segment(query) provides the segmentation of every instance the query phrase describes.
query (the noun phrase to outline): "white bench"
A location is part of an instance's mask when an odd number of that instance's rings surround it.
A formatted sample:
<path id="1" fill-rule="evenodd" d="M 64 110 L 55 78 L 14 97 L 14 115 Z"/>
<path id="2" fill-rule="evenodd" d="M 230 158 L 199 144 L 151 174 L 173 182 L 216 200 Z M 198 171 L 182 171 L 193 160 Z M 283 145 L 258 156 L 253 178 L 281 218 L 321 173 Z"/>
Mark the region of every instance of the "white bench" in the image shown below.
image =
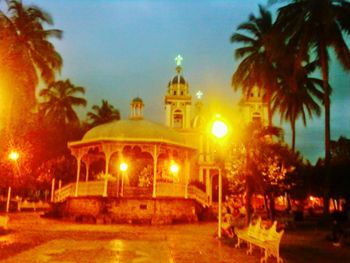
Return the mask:
<path id="1" fill-rule="evenodd" d="M 5 229 L 6 231 L 8 224 L 8 220 L 9 220 L 8 216 L 4 216 L 0 215 L 0 229 Z"/>
<path id="2" fill-rule="evenodd" d="M 272 256 L 276 257 L 277 262 L 284 262 L 280 256 L 279 250 L 280 242 L 284 232 L 284 230 L 277 232 L 277 221 L 275 221 L 271 227 L 267 229 L 261 224 L 261 218 L 259 218 L 255 224 L 251 222 L 247 228 L 243 229 L 239 229 L 235 230 L 236 235 L 238 241 L 235 247 L 240 247 L 240 244 L 243 242 L 247 243 L 248 247 L 247 254 L 252 254 L 254 246 L 261 248 L 264 252 L 264 256 L 259 260 L 262 262 L 266 262 L 269 257 Z"/>

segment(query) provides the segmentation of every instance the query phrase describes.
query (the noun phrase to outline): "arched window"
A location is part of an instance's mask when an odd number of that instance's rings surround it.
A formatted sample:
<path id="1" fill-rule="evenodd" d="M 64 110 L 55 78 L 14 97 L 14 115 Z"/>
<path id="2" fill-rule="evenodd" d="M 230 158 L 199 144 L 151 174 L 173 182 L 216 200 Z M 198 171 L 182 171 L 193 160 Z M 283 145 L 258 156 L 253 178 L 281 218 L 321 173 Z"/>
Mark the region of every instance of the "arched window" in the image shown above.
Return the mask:
<path id="1" fill-rule="evenodd" d="M 173 127 L 176 128 L 183 128 L 183 114 L 181 110 L 178 109 L 174 111 L 173 118 Z"/>

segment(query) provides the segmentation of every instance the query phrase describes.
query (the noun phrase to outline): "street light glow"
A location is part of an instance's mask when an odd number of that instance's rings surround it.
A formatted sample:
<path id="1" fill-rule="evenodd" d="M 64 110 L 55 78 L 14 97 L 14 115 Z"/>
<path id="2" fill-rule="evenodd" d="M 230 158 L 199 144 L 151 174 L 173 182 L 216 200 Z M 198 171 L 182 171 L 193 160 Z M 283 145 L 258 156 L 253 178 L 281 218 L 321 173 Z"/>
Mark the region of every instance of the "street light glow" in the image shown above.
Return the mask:
<path id="1" fill-rule="evenodd" d="M 221 138 L 222 138 L 226 135 L 228 131 L 228 127 L 227 126 L 224 122 L 220 120 L 217 120 L 213 123 L 211 131 L 214 136 L 220 139 Z"/>
<path id="2" fill-rule="evenodd" d="M 124 172 L 128 169 L 128 165 L 127 164 L 123 162 L 123 163 L 120 164 L 119 169 Z"/>
<path id="3" fill-rule="evenodd" d="M 9 159 L 13 161 L 17 161 L 19 157 L 19 153 L 15 151 L 11 151 L 9 154 Z"/>
<path id="4" fill-rule="evenodd" d="M 179 170 L 179 166 L 175 163 L 174 163 L 172 164 L 171 164 L 170 168 L 170 172 L 174 174 L 177 174 Z"/>

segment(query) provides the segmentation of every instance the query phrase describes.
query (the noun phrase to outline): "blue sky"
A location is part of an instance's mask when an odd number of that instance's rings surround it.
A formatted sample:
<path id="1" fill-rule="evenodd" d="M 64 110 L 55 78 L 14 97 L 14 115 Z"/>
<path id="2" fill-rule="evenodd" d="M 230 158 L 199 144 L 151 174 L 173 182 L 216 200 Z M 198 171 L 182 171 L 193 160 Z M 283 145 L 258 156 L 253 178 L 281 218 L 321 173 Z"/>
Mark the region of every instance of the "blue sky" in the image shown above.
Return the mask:
<path id="1" fill-rule="evenodd" d="M 231 77 L 238 63 L 233 56 L 235 46 L 230 43 L 229 39 L 239 23 L 245 22 L 251 12 L 257 14 L 259 4 L 266 4 L 267 1 L 250 0 L 212 1 L 200 0 L 174 1 L 148 1 L 86 0 L 34 0 L 30 1 L 22 0 L 25 4 L 32 3 L 39 6 L 50 13 L 54 19 L 54 27 L 64 31 L 63 40 L 53 42 L 63 57 L 64 65 L 60 78 L 70 78 L 74 84 L 86 87 L 86 97 L 89 103 L 88 107 L 80 112 L 83 117 L 93 104 L 100 104 L 101 99 L 106 99 L 120 110 L 123 118 L 128 117 L 130 100 L 136 96 L 141 96 L 145 103 L 145 118 L 163 123 L 164 115 L 163 98 L 168 82 L 175 73 L 174 57 L 180 53 L 183 57 L 184 76 L 189 83 L 192 96 L 200 89 L 205 93 L 204 101 L 225 107 L 233 107 L 240 96 L 230 88 Z M 333 87 L 331 116 L 332 138 L 338 138 L 341 134 L 350 138 L 350 112 L 348 107 L 350 98 L 350 74 L 344 72 L 338 64 L 332 64 L 331 73 L 331 83 Z M 310 120 L 306 129 L 300 122 L 297 126 L 297 147 L 305 157 L 314 163 L 319 156 L 323 156 L 323 117 Z M 290 142 L 289 126 L 285 125 L 286 141 Z M 278 118 L 275 124 L 280 124 Z"/>

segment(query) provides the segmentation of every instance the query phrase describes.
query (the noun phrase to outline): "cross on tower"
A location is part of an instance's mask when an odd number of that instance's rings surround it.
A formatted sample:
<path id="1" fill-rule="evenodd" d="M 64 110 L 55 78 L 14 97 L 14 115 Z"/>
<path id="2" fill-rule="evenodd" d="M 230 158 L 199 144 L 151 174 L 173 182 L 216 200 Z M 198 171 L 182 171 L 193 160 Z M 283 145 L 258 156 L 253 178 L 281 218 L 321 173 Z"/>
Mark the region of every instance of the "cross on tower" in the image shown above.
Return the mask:
<path id="1" fill-rule="evenodd" d="M 196 94 L 197 99 L 199 99 L 200 100 L 204 94 L 203 92 L 199 90 Z"/>
<path id="2" fill-rule="evenodd" d="M 177 66 L 181 66 L 181 63 L 183 59 L 181 55 L 179 55 L 181 54 L 177 55 L 175 59 L 176 63 Z"/>

